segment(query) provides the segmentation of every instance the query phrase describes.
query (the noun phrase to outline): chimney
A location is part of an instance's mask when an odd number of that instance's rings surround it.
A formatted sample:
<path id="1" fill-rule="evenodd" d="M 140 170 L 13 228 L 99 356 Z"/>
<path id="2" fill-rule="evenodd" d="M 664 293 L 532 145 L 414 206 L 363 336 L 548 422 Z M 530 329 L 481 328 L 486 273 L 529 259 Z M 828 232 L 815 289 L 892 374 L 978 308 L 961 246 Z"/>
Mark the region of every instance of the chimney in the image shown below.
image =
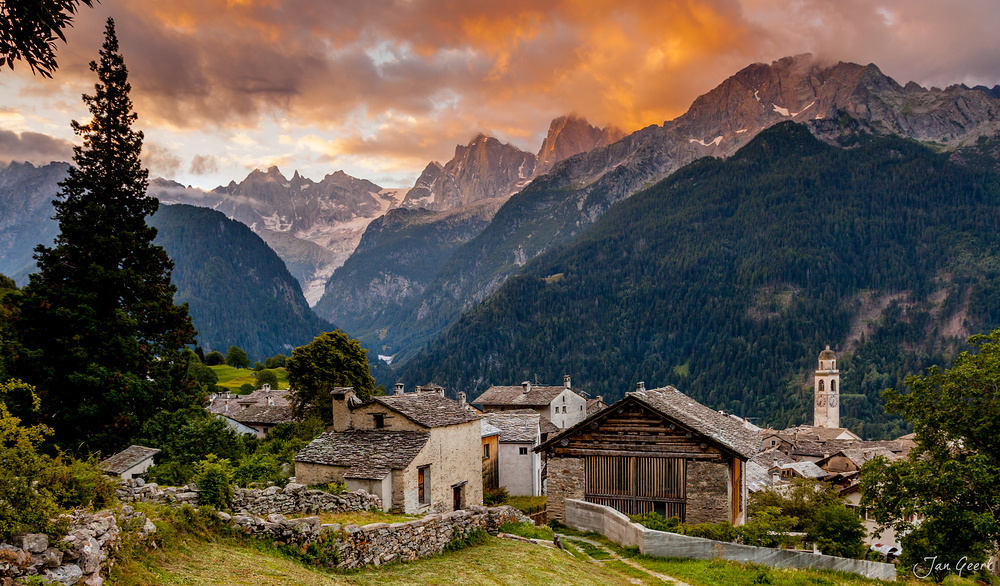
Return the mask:
<path id="1" fill-rule="evenodd" d="M 596 398 L 597 401 L 599 402 L 603 402 L 603 395 L 598 395 Z"/>
<path id="2" fill-rule="evenodd" d="M 467 404 L 466 401 L 466 393 L 464 392 L 459 392 L 458 395 L 458 400 L 460 405 L 464 406 Z"/>
<path id="3" fill-rule="evenodd" d="M 352 428 L 351 415 L 351 406 L 352 402 L 356 401 L 355 390 L 351 387 L 338 387 L 331 390 L 332 400 L 332 406 L 333 418 L 331 426 L 331 430 L 337 432 L 342 432 Z"/>
<path id="4" fill-rule="evenodd" d="M 269 393 L 271 390 L 269 383 L 265 383 L 261 385 L 261 390 L 266 393 Z"/>
<path id="5" fill-rule="evenodd" d="M 564 378 L 564 387 L 568 389 L 571 389 L 571 376 L 569 375 L 564 375 L 563 380 Z"/>
<path id="6" fill-rule="evenodd" d="M 636 390 L 639 391 L 645 391 L 645 386 L 644 381 L 640 381 L 637 383 Z"/>
<path id="7" fill-rule="evenodd" d="M 404 393 L 404 387 L 403 383 L 397 382 L 395 385 L 394 391 L 394 395 L 403 395 Z"/>
<path id="8" fill-rule="evenodd" d="M 526 394 L 530 392 L 531 388 L 530 382 L 525 380 L 522 384 L 523 392 Z"/>

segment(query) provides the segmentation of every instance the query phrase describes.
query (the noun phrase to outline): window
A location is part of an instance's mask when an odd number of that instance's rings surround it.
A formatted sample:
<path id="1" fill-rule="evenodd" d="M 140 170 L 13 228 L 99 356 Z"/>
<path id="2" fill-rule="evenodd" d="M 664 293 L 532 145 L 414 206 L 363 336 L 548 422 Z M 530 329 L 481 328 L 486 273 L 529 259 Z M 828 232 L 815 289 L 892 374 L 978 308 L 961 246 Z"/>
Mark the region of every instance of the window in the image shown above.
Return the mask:
<path id="1" fill-rule="evenodd" d="M 520 447 L 519 450 L 519 455 L 528 455 L 528 448 L 526 447 Z"/>
<path id="2" fill-rule="evenodd" d="M 483 459 L 489 459 L 490 457 L 490 444 L 483 444 Z"/>
<path id="3" fill-rule="evenodd" d="M 381 413 L 373 413 L 374 422 L 374 426 L 377 430 L 385 427 L 385 415 Z"/>
<path id="4" fill-rule="evenodd" d="M 832 380 L 830 383 L 830 392 L 832 393 L 836 393 L 837 391 L 837 385 L 836 380 Z"/>
<path id="5" fill-rule="evenodd" d="M 821 393 L 825 392 L 824 391 L 824 381 L 820 380 L 818 383 L 818 391 Z"/>
<path id="6" fill-rule="evenodd" d="M 567 407 L 564 405 L 562 408 L 562 412 L 565 413 L 567 412 Z"/>
<path id="7" fill-rule="evenodd" d="M 430 504 L 430 465 L 418 467 L 418 502 L 423 505 L 424 504 Z"/>

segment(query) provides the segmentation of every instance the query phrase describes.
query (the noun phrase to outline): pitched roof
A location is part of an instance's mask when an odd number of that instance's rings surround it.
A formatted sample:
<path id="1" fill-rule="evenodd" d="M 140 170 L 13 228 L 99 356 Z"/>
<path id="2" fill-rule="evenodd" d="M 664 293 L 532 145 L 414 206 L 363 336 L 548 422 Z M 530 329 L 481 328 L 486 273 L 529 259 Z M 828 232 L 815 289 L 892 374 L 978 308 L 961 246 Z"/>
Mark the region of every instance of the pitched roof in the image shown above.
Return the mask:
<path id="1" fill-rule="evenodd" d="M 292 416 L 291 406 L 287 405 L 282 406 L 261 404 L 257 404 L 246 408 L 238 412 L 226 414 L 229 418 L 244 424 L 254 423 L 263 424 L 269 424 L 286 423 L 296 421 Z"/>
<path id="2" fill-rule="evenodd" d="M 425 446 L 430 436 L 427 432 L 350 430 L 343 432 L 327 432 L 320 435 L 298 453 L 295 458 L 296 462 L 330 465 L 349 468 L 343 477 L 348 478 L 381 480 L 393 470 L 405 469 Z"/>
<path id="3" fill-rule="evenodd" d="M 769 469 L 775 465 L 785 464 L 797 461 L 781 449 L 775 447 L 760 452 L 752 457 L 751 460 L 765 469 Z"/>
<path id="4" fill-rule="evenodd" d="M 632 398 L 669 417 L 728 448 L 745 458 L 750 458 L 758 452 L 762 441 L 758 435 L 746 428 L 743 422 L 706 406 L 685 395 L 673 387 L 669 386 L 662 388 L 628 392 L 625 398 Z"/>
<path id="5" fill-rule="evenodd" d="M 289 394 L 291 390 L 275 390 L 265 391 L 261 389 L 257 389 L 247 395 L 240 395 L 233 393 L 221 393 L 215 396 L 210 405 L 206 408 L 209 412 L 228 416 L 241 410 L 243 405 L 250 403 L 261 405 L 272 404 L 276 406 L 285 406 L 290 405 Z"/>
<path id="6" fill-rule="evenodd" d="M 537 441 L 539 436 L 539 425 L 540 415 L 532 410 L 519 410 L 515 411 L 487 413 L 486 417 L 488 422 L 502 431 L 499 441 L 503 443 L 533 443 Z"/>
<path id="7" fill-rule="evenodd" d="M 813 462 L 809 461 L 799 461 L 801 462 L 796 462 L 778 465 L 781 470 L 790 469 L 798 473 L 800 477 L 817 479 L 827 477 L 829 474 Z"/>
<path id="8" fill-rule="evenodd" d="M 540 432 L 543 434 L 557 434 L 562 431 L 561 429 L 554 424 L 547 418 L 541 418 L 539 424 Z"/>
<path id="9" fill-rule="evenodd" d="M 753 460 L 749 460 L 746 465 L 746 481 L 749 492 L 758 492 L 767 488 L 772 485 L 771 477 L 767 468 L 757 463 Z"/>
<path id="10" fill-rule="evenodd" d="M 523 385 L 515 386 L 492 386 L 470 403 L 485 405 L 505 405 L 538 406 L 549 405 L 558 395 L 567 390 L 571 390 L 564 386 L 537 386 L 528 384 L 528 393 Z"/>
<path id="11" fill-rule="evenodd" d="M 446 398 L 437 393 L 411 393 L 399 395 L 373 397 L 373 401 L 377 402 L 401 414 L 422 426 L 433 428 L 470 422 L 481 419 L 482 415 L 465 408 L 457 402 Z"/>
<path id="12" fill-rule="evenodd" d="M 502 430 L 490 424 L 486 419 L 481 422 L 481 437 L 487 437 L 501 434 Z"/>
<path id="13" fill-rule="evenodd" d="M 101 462 L 98 466 L 101 470 L 115 474 L 120 474 L 160 452 L 160 450 L 137 445 L 131 445 L 131 446 L 115 454 Z"/>
<path id="14" fill-rule="evenodd" d="M 849 459 L 860 468 L 864 464 L 870 460 L 880 456 L 885 458 L 890 461 L 895 461 L 900 459 L 900 455 L 884 447 L 879 446 L 871 447 L 857 446 L 843 449 L 816 463 L 818 464 L 839 454 L 843 455 Z"/>

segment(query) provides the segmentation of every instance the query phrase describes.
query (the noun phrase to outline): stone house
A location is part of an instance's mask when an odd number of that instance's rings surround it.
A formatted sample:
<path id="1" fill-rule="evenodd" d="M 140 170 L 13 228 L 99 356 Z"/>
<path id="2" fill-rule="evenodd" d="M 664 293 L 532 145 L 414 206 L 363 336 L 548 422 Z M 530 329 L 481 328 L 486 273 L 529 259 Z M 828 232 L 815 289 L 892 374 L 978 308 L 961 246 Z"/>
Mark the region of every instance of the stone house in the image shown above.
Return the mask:
<path id="1" fill-rule="evenodd" d="M 504 487 L 511 496 L 538 496 L 542 495 L 541 456 L 533 450 L 542 442 L 539 425 L 540 416 L 536 411 L 526 409 L 515 411 L 486 413 L 486 421 L 502 431 L 499 437 L 499 486 Z"/>
<path id="2" fill-rule="evenodd" d="M 138 477 L 154 464 L 154 457 L 161 450 L 137 445 L 132 445 L 127 448 L 102 461 L 98 466 L 104 472 L 111 475 L 118 476 L 123 479 L 130 479 Z"/>
<path id="3" fill-rule="evenodd" d="M 333 423 L 328 429 L 295 456 L 296 481 L 303 484 L 345 483 L 349 490 L 363 489 L 382 498 L 384 509 L 395 508 L 409 514 L 429 512 L 447 512 L 483 504 L 481 415 L 447 398 L 439 391 L 404 393 L 398 385 L 396 394 L 361 403 L 352 388 L 337 388 L 332 391 Z"/>
<path id="4" fill-rule="evenodd" d="M 556 428 L 563 430 L 587 418 L 587 398 L 572 390 L 570 376 L 565 374 L 563 386 L 538 386 L 526 381 L 519 386 L 492 386 L 471 403 L 480 405 L 484 412 L 499 412 L 524 409 L 531 409 L 539 413 L 542 418 L 552 423 Z"/>
<path id="5" fill-rule="evenodd" d="M 740 419 L 708 408 L 671 387 L 648 390 L 640 383 L 637 391 L 627 393 L 625 398 L 544 442 L 536 449 L 547 454 L 547 511 L 549 519 L 564 520 L 565 499 L 572 498 L 608 506 L 628 515 L 656 512 L 666 517 L 675 516 L 688 523 L 727 522 L 737 525 L 745 522 L 747 490 L 745 463 L 760 449 L 760 438 Z"/>
<path id="6" fill-rule="evenodd" d="M 237 412 L 223 416 L 246 428 L 252 429 L 254 434 L 259 438 L 263 438 L 276 425 L 283 423 L 290 423 L 296 421 L 292 414 L 291 405 L 278 405 L 256 404 L 247 407 Z M 238 431 L 242 429 L 233 425 Z"/>

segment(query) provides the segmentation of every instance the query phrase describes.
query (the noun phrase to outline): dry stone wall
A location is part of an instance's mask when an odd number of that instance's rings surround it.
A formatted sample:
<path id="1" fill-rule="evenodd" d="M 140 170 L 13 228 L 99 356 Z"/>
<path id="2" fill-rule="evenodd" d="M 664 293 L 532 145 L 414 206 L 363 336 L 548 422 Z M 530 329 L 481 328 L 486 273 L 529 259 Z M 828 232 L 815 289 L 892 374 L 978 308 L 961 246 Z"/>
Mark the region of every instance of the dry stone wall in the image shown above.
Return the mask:
<path id="1" fill-rule="evenodd" d="M 382 507 L 381 498 L 360 490 L 336 495 L 318 490 L 311 490 L 302 484 L 290 483 L 283 488 L 275 486 L 262 489 L 246 489 L 234 487 L 230 508 L 234 511 L 257 515 L 302 513 L 362 511 Z M 117 492 L 118 499 L 124 502 L 143 502 L 198 506 L 198 488 L 190 484 L 180 487 L 161 487 L 154 483 L 146 483 L 141 479 L 131 479 L 122 481 Z"/>
<path id="2" fill-rule="evenodd" d="M 686 515 L 684 521 L 690 524 L 730 522 L 732 520 L 731 513 L 731 505 L 732 499 L 729 494 L 729 469 L 727 463 L 703 462 L 688 459 L 686 478 Z"/>
<path id="3" fill-rule="evenodd" d="M 36 576 L 51 583 L 70 585 L 101 586 L 113 560 L 113 553 L 119 548 L 126 533 L 133 532 L 143 539 L 155 533 L 156 527 L 144 514 L 134 511 L 131 506 L 125 505 L 115 510 L 104 510 L 94 513 L 79 511 L 60 517 L 68 522 L 68 532 L 57 542 L 51 542 L 46 534 L 25 534 L 0 545 L 0 582 L 6 586 L 29 576 Z"/>
<path id="4" fill-rule="evenodd" d="M 349 569 L 372 565 L 376 566 L 395 561 L 406 561 L 442 552 L 447 544 L 479 529 L 495 534 L 501 525 L 508 522 L 530 522 L 529 518 L 513 507 L 506 506 L 489 508 L 480 506 L 472 506 L 467 509 L 441 514 L 432 514 L 410 522 L 390 524 L 378 523 L 363 526 L 355 525 L 321 524 L 319 517 L 311 517 L 287 519 L 282 514 L 270 514 L 265 518 L 240 514 L 231 516 L 225 513 L 219 513 L 220 518 L 231 523 L 239 530 L 249 535 L 273 541 L 278 545 L 305 546 L 316 543 L 327 553 L 328 565 L 341 569 Z"/>

